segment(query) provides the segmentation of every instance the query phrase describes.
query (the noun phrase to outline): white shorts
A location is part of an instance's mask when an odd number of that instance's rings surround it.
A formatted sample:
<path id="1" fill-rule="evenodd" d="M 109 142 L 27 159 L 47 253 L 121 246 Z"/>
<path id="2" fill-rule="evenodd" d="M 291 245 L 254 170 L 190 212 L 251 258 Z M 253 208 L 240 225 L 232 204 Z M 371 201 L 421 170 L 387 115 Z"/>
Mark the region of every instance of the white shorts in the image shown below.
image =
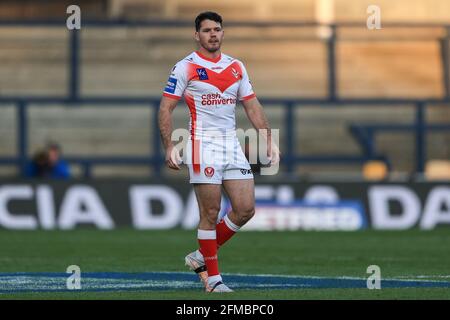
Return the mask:
<path id="1" fill-rule="evenodd" d="M 190 139 L 187 143 L 185 149 L 186 153 L 183 157 L 183 162 L 188 166 L 190 179 L 190 183 L 222 184 L 222 180 L 245 179 L 253 179 L 253 174 L 249 164 L 243 152 L 237 137 L 219 138 L 202 138 L 194 141 Z"/>

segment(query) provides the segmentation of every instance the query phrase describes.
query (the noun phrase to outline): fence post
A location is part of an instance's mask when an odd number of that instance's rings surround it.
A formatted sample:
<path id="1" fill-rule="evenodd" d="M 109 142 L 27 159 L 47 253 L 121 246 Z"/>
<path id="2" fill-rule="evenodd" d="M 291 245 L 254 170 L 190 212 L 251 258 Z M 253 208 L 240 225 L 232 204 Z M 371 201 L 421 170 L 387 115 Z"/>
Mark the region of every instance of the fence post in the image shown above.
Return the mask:
<path id="1" fill-rule="evenodd" d="M 426 122 L 424 110 L 426 106 L 424 102 L 420 102 L 416 104 L 416 117 L 415 122 L 416 142 L 416 172 L 420 173 L 424 172 L 425 163 L 426 159 L 426 126 L 425 122 Z"/>
<path id="2" fill-rule="evenodd" d="M 327 41 L 327 55 L 328 77 L 328 97 L 330 101 L 336 100 L 336 25 L 330 25 L 331 32 L 331 36 Z"/>
<path id="3" fill-rule="evenodd" d="M 90 179 L 92 176 L 92 172 L 91 163 L 88 161 L 83 161 L 82 164 L 84 172 L 84 178 L 86 179 Z"/>
<path id="4" fill-rule="evenodd" d="M 374 159 L 376 154 L 375 149 L 375 140 L 374 131 L 372 128 L 368 128 L 366 129 L 367 139 L 367 154 L 368 160 L 372 160 Z"/>
<path id="5" fill-rule="evenodd" d="M 69 31 L 70 36 L 69 37 L 69 60 L 70 58 L 69 65 L 69 96 L 71 100 L 75 100 L 79 98 L 80 75 L 80 67 L 81 69 L 80 60 L 80 43 L 79 34 L 81 30 L 74 29 L 74 30 Z"/>
<path id="6" fill-rule="evenodd" d="M 287 172 L 292 173 L 294 168 L 293 162 L 294 163 L 296 162 L 294 149 L 295 143 L 295 130 L 294 123 L 295 119 L 294 104 L 291 102 L 286 103 L 287 108 L 285 116 L 286 126 L 286 155 L 285 160 Z"/>
<path id="7" fill-rule="evenodd" d="M 17 133 L 18 137 L 17 142 L 17 146 L 19 158 L 20 170 L 21 175 L 25 177 L 27 161 L 28 139 L 28 132 L 27 105 L 25 101 L 19 100 L 17 106 Z"/>
<path id="8" fill-rule="evenodd" d="M 446 99 L 450 99 L 450 61 L 449 63 L 450 56 L 449 58 L 450 52 L 449 44 L 450 38 L 450 27 L 446 28 L 446 35 L 444 38 L 440 39 L 440 45 L 441 61 L 443 70 L 442 74 L 443 80 L 443 85 L 445 97 Z"/>
<path id="9" fill-rule="evenodd" d="M 158 113 L 159 107 L 158 103 L 154 102 L 152 105 L 153 113 L 153 126 L 154 124 L 153 139 L 150 140 L 153 144 L 153 166 L 154 172 L 156 176 L 160 176 L 161 172 L 161 144 L 159 128 Z"/>

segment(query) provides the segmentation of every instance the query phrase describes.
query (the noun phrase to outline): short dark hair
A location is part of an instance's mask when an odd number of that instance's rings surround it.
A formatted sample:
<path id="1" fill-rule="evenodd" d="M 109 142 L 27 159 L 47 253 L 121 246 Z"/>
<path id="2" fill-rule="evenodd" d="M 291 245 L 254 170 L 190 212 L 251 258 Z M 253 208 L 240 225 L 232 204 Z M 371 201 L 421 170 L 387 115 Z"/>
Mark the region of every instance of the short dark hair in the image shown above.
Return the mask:
<path id="1" fill-rule="evenodd" d="M 59 145 L 58 143 L 54 141 L 51 141 L 47 142 L 46 148 L 48 151 L 51 150 L 55 150 L 59 152 L 61 152 L 62 147 L 61 149 L 60 143 Z"/>
<path id="2" fill-rule="evenodd" d="M 195 20 L 195 27 L 197 32 L 200 30 L 200 26 L 202 21 L 207 20 L 211 20 L 220 23 L 222 27 L 222 18 L 219 14 L 215 12 L 207 11 L 208 12 L 203 12 L 198 15 Z"/>

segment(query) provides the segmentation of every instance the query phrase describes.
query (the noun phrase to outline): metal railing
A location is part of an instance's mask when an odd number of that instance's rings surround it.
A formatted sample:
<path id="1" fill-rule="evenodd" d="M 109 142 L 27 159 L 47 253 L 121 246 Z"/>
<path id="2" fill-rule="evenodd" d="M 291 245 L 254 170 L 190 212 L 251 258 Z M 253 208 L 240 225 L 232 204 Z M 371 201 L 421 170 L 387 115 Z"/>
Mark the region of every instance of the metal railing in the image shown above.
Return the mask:
<path id="1" fill-rule="evenodd" d="M 375 145 L 376 133 L 389 131 L 396 132 L 412 132 L 415 136 L 415 146 L 416 170 L 419 174 L 424 171 L 427 156 L 426 149 L 426 133 L 432 131 L 450 131 L 450 124 L 428 124 L 423 112 L 430 104 L 443 104 L 450 107 L 450 78 L 449 49 L 450 25 L 430 24 L 384 24 L 383 27 L 441 27 L 446 29 L 446 37 L 437 40 L 440 45 L 440 55 L 443 68 L 442 84 L 445 93 L 442 98 L 411 99 L 407 98 L 373 98 L 342 99 L 337 96 L 337 69 L 336 56 L 337 30 L 342 27 L 361 26 L 356 23 L 342 23 L 330 25 L 331 35 L 326 41 L 327 45 L 328 90 L 326 98 L 276 98 L 258 97 L 264 106 L 285 105 L 285 121 L 286 139 L 282 146 L 283 156 L 282 161 L 288 173 L 292 172 L 296 165 L 307 163 L 312 164 L 361 163 L 373 159 L 380 159 L 390 165 L 390 159 L 377 151 Z M 361 147 L 361 154 L 346 156 L 335 154 L 324 156 L 315 156 L 303 155 L 295 149 L 297 136 L 294 113 L 295 108 L 314 105 L 325 107 L 333 106 L 338 107 L 354 105 L 366 106 L 383 105 L 401 105 L 415 107 L 415 121 L 410 124 L 385 123 L 381 124 L 353 124 L 349 126 L 350 132 Z M 120 106 L 133 104 L 151 108 L 156 116 L 161 96 L 147 96 L 143 97 L 129 96 L 96 96 L 84 97 L 80 95 L 80 34 L 83 29 L 70 31 L 67 65 L 69 69 L 68 91 L 66 98 L 47 96 L 0 96 L 0 106 L 13 104 L 17 111 L 17 156 L 7 157 L 0 157 L 0 165 L 18 165 L 23 175 L 28 160 L 28 109 L 30 104 L 43 106 L 55 104 L 76 105 L 91 104 L 99 106 Z M 115 156 L 89 157 L 80 157 L 74 156 L 64 158 L 70 163 L 81 165 L 84 169 L 84 177 L 90 177 L 93 165 L 123 165 L 138 164 L 152 166 L 154 174 L 159 175 L 164 162 L 161 151 L 161 145 L 157 120 L 154 115 L 153 129 L 149 141 L 153 147 L 153 153 L 146 156 L 119 157 Z M 115 20 L 113 21 L 87 21 L 82 23 L 82 27 L 184 27 L 191 26 L 193 22 L 177 21 L 131 21 Z M 321 25 L 313 22 L 230 22 L 226 26 L 243 27 L 317 27 Z M 65 28 L 65 21 L 0 21 L 0 28 L 13 26 L 28 27 L 46 27 Z"/>

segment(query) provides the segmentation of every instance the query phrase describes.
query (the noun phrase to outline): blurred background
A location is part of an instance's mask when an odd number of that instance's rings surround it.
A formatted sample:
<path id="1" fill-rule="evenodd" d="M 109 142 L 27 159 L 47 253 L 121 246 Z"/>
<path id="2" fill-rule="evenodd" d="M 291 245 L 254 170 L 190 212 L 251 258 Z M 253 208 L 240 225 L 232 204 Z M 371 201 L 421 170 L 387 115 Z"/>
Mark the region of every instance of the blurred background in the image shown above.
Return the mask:
<path id="1" fill-rule="evenodd" d="M 0 0 L 0 296 L 26 298 L 205 299 L 196 282 L 183 272 L 182 278 L 170 272 L 185 271 L 182 258 L 197 246 L 198 208 L 187 170 L 171 171 L 165 168 L 157 118 L 160 99 L 173 65 L 197 48 L 193 39 L 195 16 L 206 10 L 218 11 L 224 19 L 225 36 L 222 51 L 243 61 L 273 129 L 279 129 L 282 160 L 278 175 L 255 177 L 256 214 L 239 235 L 220 251 L 221 273 L 309 276 L 289 285 L 290 278 L 237 280 L 229 286 L 238 290 L 252 283 L 257 289 L 235 294 L 233 299 L 350 299 L 448 298 L 450 257 L 448 253 L 450 217 L 450 0 L 169 0 Z M 67 267 L 81 266 L 83 289 L 91 292 L 64 292 Z M 381 266 L 384 290 L 366 290 L 367 265 Z M 174 128 L 188 128 L 189 110 L 182 100 L 174 111 Z M 77 11 L 66 11 L 71 4 L 81 8 L 81 29 L 69 30 L 65 22 Z M 236 106 L 237 128 L 251 128 L 241 105 Z M 221 206 L 220 217 L 231 209 L 224 195 Z M 136 278 L 118 272 L 146 272 L 148 276 Z M 386 287 L 385 277 L 397 280 Z M 429 279 L 432 283 L 410 282 Z"/>
<path id="2" fill-rule="evenodd" d="M 226 33 L 223 51 L 245 62 L 258 96 L 263 103 L 273 128 L 280 129 L 280 142 L 283 159 L 281 173 L 303 177 L 363 178 L 366 171 L 399 179 L 435 177 L 437 170 L 449 177 L 450 142 L 449 71 L 450 2 L 443 0 L 377 1 L 381 14 L 382 29 L 368 30 L 366 23 L 370 15 L 366 10 L 373 1 L 337 0 L 228 1 L 124 0 L 76 1 L 81 9 L 81 30 L 70 31 L 65 27 L 66 9 L 73 1 L 4 1 L 0 1 L 0 151 L 2 176 L 24 175 L 24 163 L 50 141 L 58 143 L 69 163 L 73 177 L 98 177 L 171 175 L 162 165 L 162 152 L 155 125 L 156 105 L 172 65 L 195 49 L 193 23 L 195 16 L 203 10 L 215 10 L 223 16 Z M 175 128 L 188 128 L 188 109 L 180 104 L 175 113 Z M 250 127 L 241 108 L 237 107 L 238 128 Z"/>
<path id="3" fill-rule="evenodd" d="M 256 92 L 263 105 L 273 128 L 280 129 L 281 168 L 278 175 L 265 177 L 266 181 L 312 184 L 316 182 L 401 182 L 416 190 L 416 182 L 437 182 L 447 187 L 450 180 L 450 2 L 445 0 L 372 0 L 263 0 L 193 1 L 169 0 L 15 1 L 1 0 L 0 5 L 0 176 L 3 181 L 14 181 L 26 177 L 80 179 L 87 182 L 100 178 L 148 179 L 161 182 L 171 178 L 186 182 L 187 170 L 173 172 L 164 167 L 164 155 L 157 124 L 157 112 L 162 91 L 172 65 L 195 49 L 193 20 L 199 12 L 210 10 L 219 12 L 224 17 L 225 39 L 222 51 L 245 62 Z M 81 7 L 81 30 L 70 30 L 66 27 L 67 9 L 73 3 Z M 188 128 L 189 109 L 181 102 L 174 112 L 174 128 Z M 237 127 L 250 128 L 242 108 L 237 106 Z M 381 28 L 370 29 L 367 25 L 376 21 L 372 5 L 378 6 L 381 19 Z M 426 197 L 428 191 L 421 191 L 420 198 Z M 302 193 L 287 198 L 303 198 Z M 358 192 L 348 196 L 358 199 Z"/>

